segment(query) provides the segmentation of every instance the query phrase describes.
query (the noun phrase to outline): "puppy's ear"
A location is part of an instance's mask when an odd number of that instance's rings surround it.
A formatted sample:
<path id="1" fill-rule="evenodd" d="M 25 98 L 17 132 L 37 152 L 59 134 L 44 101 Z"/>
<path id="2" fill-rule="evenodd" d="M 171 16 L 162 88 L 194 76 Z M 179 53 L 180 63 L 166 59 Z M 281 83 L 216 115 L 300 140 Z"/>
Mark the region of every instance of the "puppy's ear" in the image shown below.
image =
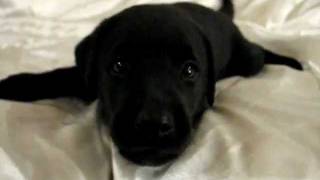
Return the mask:
<path id="1" fill-rule="evenodd" d="M 220 79 L 223 72 L 232 54 L 231 49 L 233 32 L 235 27 L 232 22 L 233 7 L 231 1 L 224 1 L 225 5 L 221 11 L 215 11 L 209 8 L 193 4 L 187 3 L 179 3 L 175 5 L 178 7 L 184 15 L 195 26 L 200 33 L 204 42 L 205 42 L 207 67 L 208 67 L 207 72 L 208 81 L 207 90 L 207 101 L 210 106 L 214 103 L 215 85 L 216 81 Z"/>
<path id="2" fill-rule="evenodd" d="M 97 70 L 95 70 L 95 63 L 96 65 L 95 56 L 95 43 L 96 35 L 94 31 L 93 33 L 89 35 L 82 40 L 80 42 L 76 47 L 75 50 L 75 57 L 76 65 L 84 82 L 85 86 L 85 90 L 87 93 L 89 97 L 89 99 L 95 99 L 97 96 Z"/>
<path id="3" fill-rule="evenodd" d="M 102 44 L 103 42 L 107 42 L 111 39 L 109 35 L 117 20 L 116 16 L 109 18 L 102 21 L 91 34 L 86 37 L 76 46 L 75 51 L 76 64 L 79 70 L 83 77 L 87 90 L 88 94 L 93 98 L 97 98 L 98 91 L 99 71 L 99 63 L 98 55 L 100 51 L 104 48 L 108 48 L 113 45 L 109 43 Z"/>
<path id="4" fill-rule="evenodd" d="M 207 64 L 207 87 L 206 91 L 207 97 L 207 101 L 209 106 L 212 106 L 214 102 L 215 94 L 215 85 L 216 79 L 214 71 L 215 67 L 213 66 L 215 66 L 213 61 L 214 57 L 210 43 L 210 42 L 203 34 L 203 38 L 206 46 Z"/>
<path id="5" fill-rule="evenodd" d="M 231 1 L 225 0 L 224 3 L 224 7 L 219 11 L 215 11 L 209 8 L 193 4 L 187 3 L 177 3 L 175 6 L 179 8 L 184 15 L 196 27 L 201 34 L 205 43 L 206 49 L 206 56 L 208 71 L 207 69 L 208 74 L 207 99 L 209 105 L 211 106 L 214 102 L 215 86 L 216 81 L 220 79 L 225 67 L 230 59 L 232 54 L 231 49 L 232 44 L 231 44 L 234 28 L 235 28 L 232 22 L 233 7 Z"/>

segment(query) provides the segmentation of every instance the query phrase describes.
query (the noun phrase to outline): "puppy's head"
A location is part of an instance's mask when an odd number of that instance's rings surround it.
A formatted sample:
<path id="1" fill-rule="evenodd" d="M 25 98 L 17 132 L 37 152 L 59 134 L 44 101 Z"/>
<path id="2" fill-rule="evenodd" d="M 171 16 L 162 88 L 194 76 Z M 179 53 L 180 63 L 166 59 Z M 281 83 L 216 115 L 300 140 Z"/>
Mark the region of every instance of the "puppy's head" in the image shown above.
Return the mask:
<path id="1" fill-rule="evenodd" d="M 159 165 L 175 158 L 184 151 L 191 137 L 194 129 L 197 125 L 202 113 L 212 102 L 213 89 L 209 77 L 210 68 L 208 62 L 209 57 L 205 40 L 197 26 L 182 13 L 169 6 L 148 6 L 144 5 L 128 9 L 104 21 L 95 31 L 79 44 L 76 50 L 77 65 L 83 70 L 85 79 L 91 91 L 97 94 L 99 105 L 100 125 L 108 127 L 113 141 L 123 156 L 132 162 L 142 165 Z"/>

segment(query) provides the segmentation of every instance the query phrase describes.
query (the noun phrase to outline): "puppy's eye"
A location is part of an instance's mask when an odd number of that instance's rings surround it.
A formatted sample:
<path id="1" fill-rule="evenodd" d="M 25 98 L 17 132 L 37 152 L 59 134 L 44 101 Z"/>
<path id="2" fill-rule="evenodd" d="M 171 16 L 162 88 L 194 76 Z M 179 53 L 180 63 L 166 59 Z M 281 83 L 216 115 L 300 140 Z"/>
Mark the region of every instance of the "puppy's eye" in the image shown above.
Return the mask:
<path id="1" fill-rule="evenodd" d="M 190 80 L 194 79 L 197 75 L 198 71 L 198 67 L 194 64 L 192 63 L 189 63 L 185 64 L 182 70 L 182 75 L 183 79 Z"/>
<path id="2" fill-rule="evenodd" d="M 114 75 L 124 75 L 129 71 L 129 67 L 128 63 L 127 63 L 123 61 L 115 61 L 112 65 L 111 69 L 111 73 Z"/>

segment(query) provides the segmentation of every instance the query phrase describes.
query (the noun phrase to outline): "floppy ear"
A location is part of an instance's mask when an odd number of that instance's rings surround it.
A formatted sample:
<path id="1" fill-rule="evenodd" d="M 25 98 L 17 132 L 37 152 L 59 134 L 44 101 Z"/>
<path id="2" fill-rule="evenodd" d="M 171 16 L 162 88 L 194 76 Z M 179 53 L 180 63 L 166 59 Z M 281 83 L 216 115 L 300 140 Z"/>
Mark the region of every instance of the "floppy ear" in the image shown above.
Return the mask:
<path id="1" fill-rule="evenodd" d="M 214 65 L 213 61 L 214 59 L 211 46 L 210 47 L 210 43 L 208 40 L 204 35 L 203 38 L 206 46 L 207 68 L 207 87 L 206 91 L 207 97 L 207 101 L 209 106 L 212 106 L 214 102 L 215 94 L 215 80 Z"/>
<path id="2" fill-rule="evenodd" d="M 186 15 L 197 28 L 200 32 L 205 42 L 208 71 L 207 100 L 210 106 L 214 102 L 215 84 L 217 81 L 223 78 L 234 75 L 250 75 L 259 71 L 263 65 L 263 54 L 260 48 L 244 39 L 242 35 L 232 20 L 233 9 L 230 1 L 224 0 L 226 7 L 221 10 L 223 11 L 216 11 L 202 6 L 187 4 L 178 4 L 176 5 L 186 13 Z M 229 12 L 229 14 L 225 14 L 225 12 Z"/>
<path id="3" fill-rule="evenodd" d="M 215 88 L 215 75 L 214 71 L 215 67 L 214 62 L 214 55 L 212 51 L 212 47 L 210 41 L 207 36 L 207 35 L 203 30 L 197 23 L 193 22 L 192 23 L 196 25 L 196 30 L 200 35 L 201 40 L 204 45 L 205 46 L 199 46 L 202 48 L 199 54 L 199 58 L 200 58 L 206 71 L 206 77 L 205 81 L 206 81 L 205 94 L 204 101 L 206 98 L 205 106 L 208 107 L 212 106 L 214 102 Z"/>
<path id="4" fill-rule="evenodd" d="M 96 63 L 94 55 L 95 53 L 95 42 L 96 36 L 94 31 L 93 33 L 89 35 L 79 42 L 75 49 L 75 57 L 76 65 L 85 84 L 85 91 L 88 93 L 89 99 L 95 99 L 97 96 L 97 70 L 95 70 L 95 63 Z"/>
<path id="5" fill-rule="evenodd" d="M 109 36 L 110 30 L 114 27 L 117 20 L 115 17 L 111 17 L 102 21 L 96 28 L 93 32 L 86 37 L 76 46 L 75 51 L 76 64 L 84 80 L 87 89 L 86 89 L 89 94 L 91 98 L 97 98 L 98 91 L 99 71 L 99 65 L 98 54 L 102 49 L 107 48 L 111 46 L 111 44 L 106 43 L 102 46 L 102 42 L 108 42 L 107 37 Z"/>
<path id="6" fill-rule="evenodd" d="M 175 6 L 181 9 L 190 22 L 194 24 L 196 28 L 200 33 L 205 44 L 206 49 L 207 73 L 208 71 L 207 77 L 208 81 L 207 90 L 207 100 L 210 107 L 214 103 L 215 85 L 216 81 L 220 79 L 221 75 L 231 56 L 231 44 L 233 31 L 234 27 L 232 22 L 232 18 L 225 14 L 205 7 L 193 4 L 187 3 L 179 3 Z"/>
<path id="7" fill-rule="evenodd" d="M 215 83 L 221 79 L 228 77 L 237 75 L 244 76 L 250 76 L 255 74 L 259 72 L 262 68 L 264 64 L 264 55 L 262 49 L 258 46 L 246 40 L 242 35 L 235 25 L 231 24 L 228 29 L 227 27 L 224 31 L 209 32 L 203 31 L 205 39 L 207 50 L 208 64 L 208 102 L 212 104 L 214 101 Z M 222 27 L 217 27 L 222 29 Z"/>

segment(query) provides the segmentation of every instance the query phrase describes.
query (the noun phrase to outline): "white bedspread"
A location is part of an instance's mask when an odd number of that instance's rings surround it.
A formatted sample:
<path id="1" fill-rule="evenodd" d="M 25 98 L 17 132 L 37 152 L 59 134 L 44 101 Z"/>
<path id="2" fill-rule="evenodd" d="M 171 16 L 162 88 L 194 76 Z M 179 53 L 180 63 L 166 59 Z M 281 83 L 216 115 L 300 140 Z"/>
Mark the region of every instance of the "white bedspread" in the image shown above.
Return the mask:
<path id="1" fill-rule="evenodd" d="M 85 107 L 77 102 L 63 99 L 30 103 L 18 103 L 0 100 L 0 180 L 157 180 L 270 180 L 315 180 L 320 179 L 320 6 L 319 0 L 234 0 L 236 7 L 236 22 L 247 38 L 275 52 L 299 59 L 306 66 L 306 71 L 299 72 L 284 66 L 269 65 L 257 76 L 250 78 L 235 77 L 221 81 L 218 85 L 215 108 L 207 111 L 204 115 L 202 123 L 193 143 L 181 157 L 172 164 L 157 168 L 141 167 L 131 164 L 117 154 L 116 149 L 112 146 L 103 146 L 97 133 L 94 117 L 95 104 Z M 0 78 L 4 78 L 10 74 L 21 72 L 39 72 L 73 64 L 74 57 L 73 50 L 77 42 L 94 28 L 99 21 L 131 5 L 145 3 L 152 0 L 28 0 L 0 0 Z M 196 2 L 211 7 L 219 7 L 217 0 L 200 0 Z M 152 2 L 174 2 L 171 0 L 157 0 Z"/>

